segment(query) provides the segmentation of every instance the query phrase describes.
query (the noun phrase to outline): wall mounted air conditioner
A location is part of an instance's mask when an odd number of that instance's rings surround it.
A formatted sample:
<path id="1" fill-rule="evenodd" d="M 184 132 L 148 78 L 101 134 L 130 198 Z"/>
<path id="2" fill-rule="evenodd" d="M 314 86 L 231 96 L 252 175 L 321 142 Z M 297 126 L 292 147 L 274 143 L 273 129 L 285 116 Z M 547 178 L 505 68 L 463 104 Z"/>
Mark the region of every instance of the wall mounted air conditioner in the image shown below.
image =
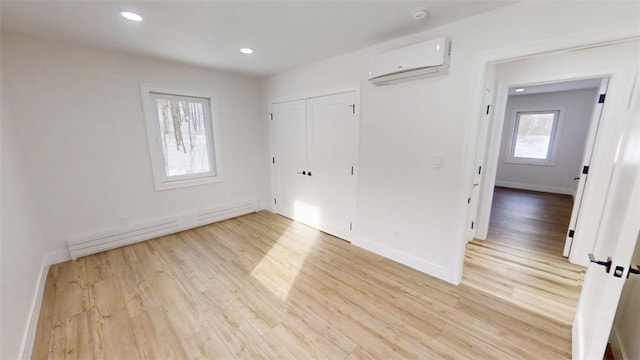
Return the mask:
<path id="1" fill-rule="evenodd" d="M 445 75 L 449 73 L 450 53 L 450 39 L 443 37 L 435 39 L 376 55 L 370 59 L 369 68 L 369 81 L 375 85 L 384 85 L 439 75 Z"/>

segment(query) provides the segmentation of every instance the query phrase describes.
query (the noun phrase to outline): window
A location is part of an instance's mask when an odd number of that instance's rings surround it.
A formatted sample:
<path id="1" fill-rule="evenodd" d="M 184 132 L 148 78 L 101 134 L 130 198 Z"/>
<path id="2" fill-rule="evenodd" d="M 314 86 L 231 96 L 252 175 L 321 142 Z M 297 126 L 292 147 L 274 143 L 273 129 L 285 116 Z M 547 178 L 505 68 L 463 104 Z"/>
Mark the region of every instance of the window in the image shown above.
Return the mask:
<path id="1" fill-rule="evenodd" d="M 555 143 L 558 120 L 560 111 L 556 110 L 554 111 L 517 112 L 515 122 L 514 130 L 508 160 L 508 162 L 545 165 L 553 165 Z"/>
<path id="2" fill-rule="evenodd" d="M 151 89 L 143 86 L 142 93 L 156 190 L 161 190 L 221 181 L 217 159 L 213 114 L 212 97 L 190 94 L 181 92 Z"/>

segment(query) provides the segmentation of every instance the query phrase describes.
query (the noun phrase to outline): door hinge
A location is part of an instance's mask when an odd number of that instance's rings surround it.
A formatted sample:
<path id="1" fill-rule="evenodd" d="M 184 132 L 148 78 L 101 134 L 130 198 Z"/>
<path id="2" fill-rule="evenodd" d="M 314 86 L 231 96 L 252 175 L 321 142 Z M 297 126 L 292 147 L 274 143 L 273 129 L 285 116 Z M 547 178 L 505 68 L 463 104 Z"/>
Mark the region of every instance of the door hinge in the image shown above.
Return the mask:
<path id="1" fill-rule="evenodd" d="M 353 225 L 351 221 L 350 226 L 350 231 L 352 231 L 353 226 L 351 225 Z"/>
<path id="2" fill-rule="evenodd" d="M 351 170 L 351 175 L 354 175 L 354 168 L 352 165 Z"/>
<path id="3" fill-rule="evenodd" d="M 352 113 L 355 114 L 355 110 L 356 106 L 355 104 L 351 104 L 350 107 L 352 107 Z"/>
<path id="4" fill-rule="evenodd" d="M 573 238 L 574 238 L 575 231 L 573 230 L 569 230 L 568 237 Z"/>
<path id="5" fill-rule="evenodd" d="M 473 220 L 471 223 L 471 229 L 474 229 L 475 222 Z"/>
<path id="6" fill-rule="evenodd" d="M 471 197 L 469 197 L 467 201 L 467 202 L 469 205 L 471 201 Z"/>
<path id="7" fill-rule="evenodd" d="M 493 106 L 491 105 L 490 104 L 486 106 L 486 113 L 484 114 L 488 115 L 490 112 L 490 108 Z"/>
<path id="8" fill-rule="evenodd" d="M 588 174 L 589 172 L 589 166 L 585 165 L 586 166 L 583 166 L 582 174 Z"/>
<path id="9" fill-rule="evenodd" d="M 273 113 L 270 113 L 270 120 L 273 120 Z"/>
<path id="10" fill-rule="evenodd" d="M 278 199 L 274 198 L 274 204 L 277 205 L 277 200 Z"/>
<path id="11" fill-rule="evenodd" d="M 601 104 L 599 103 L 604 103 L 606 98 L 606 93 L 604 94 L 600 94 L 599 96 L 598 103 Z"/>
<path id="12" fill-rule="evenodd" d="M 272 157 L 272 163 L 275 164 L 275 157 Z"/>
<path id="13" fill-rule="evenodd" d="M 480 175 L 482 170 L 482 166 L 479 166 L 478 171 L 478 175 Z"/>

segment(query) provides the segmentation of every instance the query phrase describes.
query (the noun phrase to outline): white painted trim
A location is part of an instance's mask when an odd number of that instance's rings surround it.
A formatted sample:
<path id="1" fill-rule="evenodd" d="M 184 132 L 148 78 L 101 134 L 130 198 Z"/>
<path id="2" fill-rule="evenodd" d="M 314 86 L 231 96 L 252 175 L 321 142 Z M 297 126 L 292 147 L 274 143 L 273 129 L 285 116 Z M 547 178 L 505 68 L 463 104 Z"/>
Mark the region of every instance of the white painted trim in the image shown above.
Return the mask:
<path id="1" fill-rule="evenodd" d="M 220 139 L 220 130 L 219 121 L 217 115 L 217 101 L 215 95 L 209 93 L 171 89 L 156 87 L 141 83 L 140 88 L 141 100 L 142 104 L 153 176 L 155 190 L 159 191 L 216 183 L 224 182 Z M 207 99 L 209 103 L 208 110 L 210 117 L 208 124 L 209 135 L 214 143 L 209 148 L 209 155 L 213 150 L 213 164 L 215 168 L 212 172 L 216 175 L 208 176 L 180 177 L 172 181 L 167 181 L 167 176 L 163 173 L 164 161 L 157 148 L 158 141 L 157 134 L 159 130 L 157 125 L 156 112 L 152 103 L 152 98 L 151 93 L 160 93 L 175 96 L 194 97 Z"/>
<path id="2" fill-rule="evenodd" d="M 551 109 L 539 110 L 517 109 L 512 112 L 515 119 L 512 126 L 510 127 L 511 135 L 505 147 L 504 163 L 541 166 L 555 166 L 557 158 L 559 143 L 561 136 L 561 131 L 564 124 L 564 119 L 566 111 L 566 106 L 558 106 Z M 515 157 L 515 150 L 517 135 L 517 128 L 519 127 L 521 114 L 538 114 L 541 113 L 554 113 L 554 122 L 550 137 L 550 140 L 547 159 L 539 159 Z"/>
<path id="3" fill-rule="evenodd" d="M 473 176 L 475 169 L 475 158 L 477 142 L 487 140 L 477 138 L 479 120 L 478 111 L 482 106 L 487 66 L 492 63 L 511 61 L 546 54 L 559 53 L 577 49 L 594 47 L 607 45 L 640 39 L 640 31 L 635 23 L 625 23 L 621 24 L 612 24 L 608 29 L 596 29 L 574 34 L 558 37 L 552 37 L 525 44 L 519 44 L 511 47 L 488 51 L 475 54 L 471 87 L 473 92 L 469 99 L 464 138 L 463 158 L 460 164 L 460 172 L 462 176 L 458 192 L 458 213 L 463 215 L 458 217 L 458 223 L 453 231 L 454 241 L 454 249 L 451 260 L 452 267 L 450 276 L 454 283 L 461 283 L 467 241 L 466 236 L 466 228 L 470 210 L 466 203 L 469 187 L 473 182 Z M 487 187 L 487 180 L 482 183 Z M 496 120 L 496 114 L 492 119 Z"/>
<path id="4" fill-rule="evenodd" d="M 44 261 L 45 266 L 49 266 L 62 263 L 71 260 L 71 257 L 67 249 L 62 249 L 64 250 L 57 250 L 49 253 L 45 256 Z"/>
<path id="5" fill-rule="evenodd" d="M 23 336 L 21 349 L 22 352 L 19 358 L 27 360 L 31 359 L 44 292 L 48 272 L 51 265 L 57 264 L 68 261 L 72 259 L 68 250 L 64 249 L 51 252 L 45 255 L 42 261 L 41 266 L 40 273 L 37 280 L 36 287 L 32 303 L 27 322 L 27 327 Z M 182 224 L 178 220 L 179 227 L 173 232 L 178 232 L 191 228 L 204 225 L 206 223 L 210 223 L 241 215 L 226 216 L 217 216 L 213 221 L 211 217 L 211 210 L 206 210 L 188 213 L 195 218 L 194 221 L 188 221 Z M 253 207 L 251 211 L 246 211 L 247 214 L 258 210 L 259 201 L 255 200 L 250 200 Z M 185 215 L 174 217 L 178 219 L 186 219 Z"/>
<path id="6" fill-rule="evenodd" d="M 356 85 L 348 87 L 339 89 L 326 90 L 322 90 L 312 91 L 297 95 L 284 96 L 271 99 L 268 101 L 269 107 L 269 112 L 271 112 L 271 105 L 274 104 L 298 100 L 304 100 L 314 98 L 347 93 L 352 91 L 356 93 L 355 97 L 358 105 L 360 99 L 359 94 L 360 90 L 360 86 Z M 358 111 L 355 112 L 358 114 Z"/>
<path id="7" fill-rule="evenodd" d="M 286 102 L 304 100 L 306 110 L 306 100 L 316 98 L 354 92 L 355 114 L 356 128 L 354 141 L 356 145 L 355 150 L 354 172 L 355 192 L 353 199 L 354 212 L 352 222 L 352 231 L 348 233 L 343 232 L 316 226 L 313 224 L 305 224 L 307 225 L 326 232 L 343 239 L 352 242 L 357 238 L 358 209 L 357 205 L 358 201 L 359 177 L 360 145 L 361 146 L 360 138 L 361 104 L 361 88 L 358 84 L 354 86 L 338 89 L 323 91 L 315 91 L 296 96 L 289 96 L 272 99 L 268 101 L 268 114 L 273 114 L 273 105 Z M 273 204 L 273 198 L 281 198 L 279 191 L 279 181 L 275 167 L 271 163 L 270 167 L 271 189 L 270 202 L 268 208 L 271 212 L 302 222 L 300 219 L 295 219 L 293 215 L 282 210 L 278 204 Z M 270 150 L 270 157 L 275 156 L 273 142 L 274 144 L 272 125 L 270 115 L 268 115 L 269 142 Z"/>
<path id="8" fill-rule="evenodd" d="M 428 275 L 433 276 L 447 282 L 453 283 L 454 285 L 458 285 L 461 281 L 456 281 L 452 278 L 450 269 L 424 260 L 415 256 L 387 246 L 378 242 L 366 239 L 362 237 L 357 237 L 357 240 L 352 242 L 352 244 L 361 248 L 372 252 L 424 273 Z"/>
<path id="9" fill-rule="evenodd" d="M 258 211 L 259 206 L 257 198 L 226 204 L 213 208 L 186 212 L 163 218 L 155 219 L 128 226 L 75 236 L 68 240 L 69 253 L 72 259 L 120 247 L 174 233 Z"/>
<path id="10" fill-rule="evenodd" d="M 20 358 L 26 360 L 31 359 L 37 328 L 38 322 L 47 276 L 50 265 L 46 264 L 47 256 L 44 256 L 41 266 L 40 273 L 37 280 L 34 296 L 32 300 L 27 322 L 27 326 L 24 333 L 21 347 L 22 351 Z"/>
<path id="11" fill-rule="evenodd" d="M 560 194 L 575 196 L 575 189 L 558 187 L 533 184 L 519 183 L 515 182 L 501 181 L 496 181 L 495 186 L 510 188 L 526 190 Z"/>
<path id="12" fill-rule="evenodd" d="M 34 345 L 37 328 L 44 292 L 48 272 L 51 265 L 61 263 L 70 260 L 70 256 L 66 250 L 59 250 L 48 253 L 44 256 L 41 264 L 40 273 L 37 280 L 35 291 L 27 321 L 27 326 L 24 333 L 21 348 L 22 350 L 21 359 L 31 359 Z"/>

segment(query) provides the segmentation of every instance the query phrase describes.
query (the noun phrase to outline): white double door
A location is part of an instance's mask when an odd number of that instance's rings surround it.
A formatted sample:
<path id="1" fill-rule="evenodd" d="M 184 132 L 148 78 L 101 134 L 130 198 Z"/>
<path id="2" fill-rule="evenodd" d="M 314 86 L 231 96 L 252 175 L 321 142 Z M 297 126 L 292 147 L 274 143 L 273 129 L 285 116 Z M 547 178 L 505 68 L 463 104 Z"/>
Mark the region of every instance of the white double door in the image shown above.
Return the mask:
<path id="1" fill-rule="evenodd" d="M 355 217 L 356 195 L 356 166 L 358 143 L 358 126 L 355 108 L 355 91 L 271 104 L 271 135 L 273 190 L 275 210 L 281 214 L 347 240 L 351 240 L 351 234 Z"/>

